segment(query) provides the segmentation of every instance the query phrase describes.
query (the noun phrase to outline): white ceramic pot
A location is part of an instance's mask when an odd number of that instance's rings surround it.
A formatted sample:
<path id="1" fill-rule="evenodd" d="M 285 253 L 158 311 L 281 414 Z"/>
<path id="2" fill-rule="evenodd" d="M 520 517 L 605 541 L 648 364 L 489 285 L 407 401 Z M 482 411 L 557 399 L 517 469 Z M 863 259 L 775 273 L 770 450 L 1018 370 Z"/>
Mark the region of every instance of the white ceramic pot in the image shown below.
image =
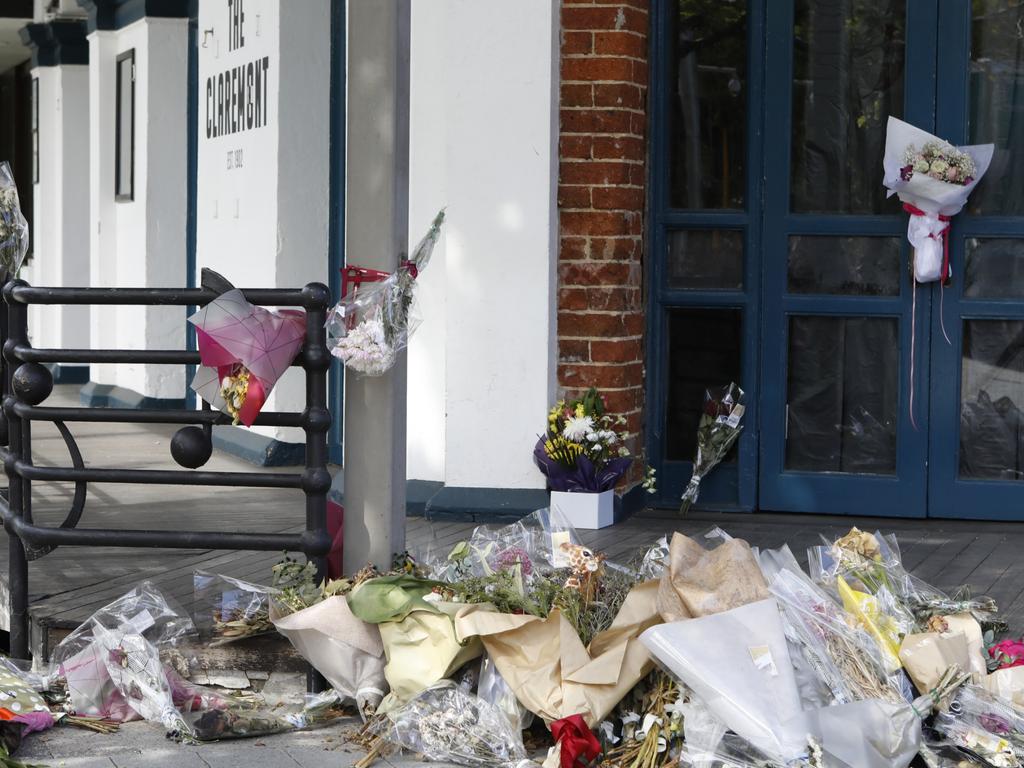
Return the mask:
<path id="1" fill-rule="evenodd" d="M 614 521 L 614 489 L 598 493 L 574 492 L 564 492 L 552 491 L 550 495 L 550 504 L 552 511 L 559 511 L 573 527 L 579 529 L 599 529 L 612 525 Z"/>

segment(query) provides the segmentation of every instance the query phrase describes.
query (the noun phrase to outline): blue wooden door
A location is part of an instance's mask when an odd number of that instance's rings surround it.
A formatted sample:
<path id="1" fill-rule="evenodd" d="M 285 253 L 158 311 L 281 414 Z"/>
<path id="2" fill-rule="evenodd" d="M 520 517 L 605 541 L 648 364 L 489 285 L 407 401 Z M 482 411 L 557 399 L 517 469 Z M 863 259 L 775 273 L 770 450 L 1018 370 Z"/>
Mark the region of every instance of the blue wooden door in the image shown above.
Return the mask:
<path id="1" fill-rule="evenodd" d="M 887 116 L 895 115 L 929 130 L 934 121 L 937 4 L 902 0 L 797 0 L 773 5 L 768 28 L 765 142 L 765 193 L 762 345 L 760 505 L 761 509 L 834 514 L 926 515 L 930 293 L 914 286 L 907 266 L 906 217 L 895 200 L 888 200 L 881 182 Z"/>
<path id="2" fill-rule="evenodd" d="M 1024 32 L 1024 4 L 1016 0 L 940 0 L 938 78 L 936 109 L 937 132 L 955 143 L 995 143 L 995 152 L 989 172 L 974 191 L 965 210 L 954 218 L 950 245 L 954 270 L 951 282 L 941 293 L 933 291 L 931 328 L 932 382 L 929 481 L 929 515 L 943 517 L 1024 520 Z"/>

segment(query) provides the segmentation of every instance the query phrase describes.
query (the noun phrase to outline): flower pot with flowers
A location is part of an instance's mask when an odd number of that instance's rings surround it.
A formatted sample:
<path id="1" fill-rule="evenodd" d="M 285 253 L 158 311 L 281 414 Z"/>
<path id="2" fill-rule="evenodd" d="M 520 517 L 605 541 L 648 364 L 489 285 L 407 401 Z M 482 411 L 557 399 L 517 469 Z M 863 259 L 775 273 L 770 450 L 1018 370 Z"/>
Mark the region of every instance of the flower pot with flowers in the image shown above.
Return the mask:
<path id="1" fill-rule="evenodd" d="M 623 435 L 617 430 L 627 423 L 622 416 L 614 417 L 606 413 L 603 399 L 594 387 L 581 398 L 567 402 L 562 399 L 549 410 L 547 431 L 539 438 L 534 451 L 535 461 L 547 478 L 551 493 L 551 507 L 561 512 L 573 527 L 585 529 L 603 528 L 614 523 L 614 487 L 633 462 L 633 458 L 623 443 Z M 649 492 L 654 492 L 654 470 L 648 469 L 642 486 Z"/>

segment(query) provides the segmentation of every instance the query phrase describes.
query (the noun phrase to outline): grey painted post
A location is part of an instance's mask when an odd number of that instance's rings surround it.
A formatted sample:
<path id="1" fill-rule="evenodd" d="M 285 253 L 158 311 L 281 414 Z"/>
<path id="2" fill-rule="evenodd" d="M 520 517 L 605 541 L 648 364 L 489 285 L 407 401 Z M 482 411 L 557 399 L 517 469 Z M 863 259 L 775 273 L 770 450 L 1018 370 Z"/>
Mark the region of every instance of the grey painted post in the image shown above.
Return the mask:
<path id="1" fill-rule="evenodd" d="M 409 69 L 409 0 L 350 0 L 348 4 L 348 112 L 346 215 L 346 263 L 393 272 L 400 254 L 408 249 Z M 382 566 L 390 565 L 392 554 L 405 549 L 406 463 L 406 361 L 403 353 L 394 368 L 384 376 L 369 378 L 346 374 L 344 398 L 344 570 L 353 572 L 369 562 Z"/>

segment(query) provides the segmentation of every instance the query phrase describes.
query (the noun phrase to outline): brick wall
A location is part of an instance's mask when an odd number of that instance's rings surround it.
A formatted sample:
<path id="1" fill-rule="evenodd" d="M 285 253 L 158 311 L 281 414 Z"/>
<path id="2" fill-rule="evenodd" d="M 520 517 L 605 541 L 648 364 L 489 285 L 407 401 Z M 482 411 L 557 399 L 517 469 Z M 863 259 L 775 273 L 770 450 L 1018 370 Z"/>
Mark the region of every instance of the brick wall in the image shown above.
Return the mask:
<path id="1" fill-rule="evenodd" d="M 561 11 L 561 71 L 559 192 L 560 232 L 559 288 L 558 292 L 559 386 L 569 398 L 593 385 L 600 389 L 610 410 L 627 416 L 630 448 L 637 454 L 642 448 L 642 411 L 644 403 L 644 341 L 645 321 L 642 282 L 643 231 L 646 170 L 646 117 L 648 70 L 648 0 L 610 2 L 606 0 L 563 0 Z M 630 481 L 635 481 L 643 469 L 637 461 Z"/>

